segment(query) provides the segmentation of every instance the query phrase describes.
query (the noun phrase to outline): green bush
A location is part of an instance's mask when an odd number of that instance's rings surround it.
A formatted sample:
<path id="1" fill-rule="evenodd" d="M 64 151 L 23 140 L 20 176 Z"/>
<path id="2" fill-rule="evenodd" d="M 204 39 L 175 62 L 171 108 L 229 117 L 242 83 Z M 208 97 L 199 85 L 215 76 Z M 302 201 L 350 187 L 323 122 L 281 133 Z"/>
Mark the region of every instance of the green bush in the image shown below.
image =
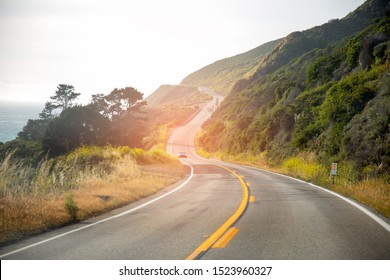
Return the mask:
<path id="1" fill-rule="evenodd" d="M 347 56 L 346 61 L 349 67 L 352 68 L 356 67 L 358 63 L 359 55 L 362 47 L 360 41 L 351 40 L 347 46 Z"/>
<path id="2" fill-rule="evenodd" d="M 297 157 L 292 157 L 285 160 L 282 164 L 282 170 L 288 174 L 298 177 L 305 180 L 317 182 L 321 179 L 323 179 L 326 173 L 326 168 L 320 164 L 315 162 L 314 160 L 308 160 L 301 156 L 295 156 Z"/>
<path id="3" fill-rule="evenodd" d="M 73 196 L 72 194 L 68 194 L 65 199 L 64 206 L 69 215 L 71 216 L 73 221 L 77 221 L 77 216 L 79 209 L 76 203 L 73 198 Z"/>

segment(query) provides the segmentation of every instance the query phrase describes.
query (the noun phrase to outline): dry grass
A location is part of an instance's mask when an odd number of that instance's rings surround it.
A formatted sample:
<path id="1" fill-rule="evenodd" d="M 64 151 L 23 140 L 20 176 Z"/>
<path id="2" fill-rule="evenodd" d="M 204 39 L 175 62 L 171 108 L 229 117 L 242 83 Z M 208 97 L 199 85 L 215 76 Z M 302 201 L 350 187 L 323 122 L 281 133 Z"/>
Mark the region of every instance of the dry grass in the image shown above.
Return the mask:
<path id="1" fill-rule="evenodd" d="M 20 238 L 26 234 L 31 234 L 40 232 L 69 222 L 69 217 L 63 206 L 63 199 L 57 196 L 45 197 L 25 197 L 12 197 L 2 198 L 0 202 L 0 244 Z"/>
<path id="2" fill-rule="evenodd" d="M 65 209 L 65 199 L 71 195 L 78 209 L 77 219 L 82 220 L 127 204 L 150 195 L 175 182 L 182 176 L 181 164 L 173 160 L 166 163 L 160 162 L 161 154 L 157 153 L 156 162 L 142 165 L 136 163 L 132 156 L 127 155 L 118 158 L 108 164 L 103 174 L 91 168 L 84 169 L 80 174 L 75 174 L 79 179 L 71 178 L 78 183 L 71 188 L 67 187 L 61 190 L 57 189 L 53 190 L 50 186 L 45 187 L 44 191 L 25 191 L 27 185 L 34 189 L 40 190 L 30 183 L 26 185 L 20 185 L 17 189 L 25 189 L 21 191 L 15 192 L 8 190 L 10 186 L 5 186 L 4 182 L 10 183 L 15 180 L 14 176 L 3 176 L 4 178 L 13 177 L 2 181 L 2 194 L 0 198 L 0 244 L 4 244 L 31 234 L 38 233 L 74 222 L 72 215 Z M 15 168 L 13 164 L 7 163 L 7 168 Z M 51 178 L 44 183 L 53 183 Z M 150 154 L 155 157 L 155 151 Z M 43 179 L 43 174 L 38 176 Z M 67 181 L 67 176 L 62 180 Z M 40 182 L 40 186 L 45 182 Z"/>
<path id="3" fill-rule="evenodd" d="M 91 178 L 84 183 L 79 190 L 73 192 L 75 202 L 80 209 L 78 219 L 85 219 L 91 216 L 117 207 L 122 206 L 153 194 L 165 187 L 170 185 L 178 181 L 182 174 L 181 170 L 181 166 L 175 165 L 167 165 L 163 164 L 139 166 L 138 174 L 129 174 L 127 164 L 122 162 L 118 164 L 117 168 L 113 173 L 109 175 L 107 179 Z"/>
<path id="4" fill-rule="evenodd" d="M 370 179 L 359 182 L 348 184 L 336 184 L 333 186 L 328 187 L 335 191 L 353 199 L 371 207 L 380 213 L 389 218 L 390 218 L 390 184 L 383 179 Z"/>

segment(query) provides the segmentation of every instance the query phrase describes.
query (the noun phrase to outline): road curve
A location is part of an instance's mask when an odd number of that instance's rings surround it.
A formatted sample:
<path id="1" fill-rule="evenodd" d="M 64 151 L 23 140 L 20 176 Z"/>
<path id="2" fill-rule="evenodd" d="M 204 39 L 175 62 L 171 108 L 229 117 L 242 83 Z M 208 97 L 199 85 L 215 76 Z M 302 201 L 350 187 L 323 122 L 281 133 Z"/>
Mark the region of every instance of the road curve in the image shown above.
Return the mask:
<path id="1" fill-rule="evenodd" d="M 303 181 L 255 168 L 225 163 L 213 159 L 206 162 L 225 166 L 239 174 L 249 186 L 250 200 L 244 215 L 232 226 L 235 230 L 234 235 L 225 247 L 213 246 L 200 257 L 203 259 L 344 259 L 390 259 L 390 227 L 389 220 L 379 216 L 357 203 L 322 188 Z M 186 162 L 196 165 L 205 160 L 197 156 L 192 143 L 195 136 L 187 131 L 188 138 L 181 142 L 189 145 L 192 159 Z M 197 130 L 191 127 L 192 133 Z M 181 128 L 182 131 L 189 128 Z M 179 129 L 176 133 L 182 133 Z"/>
<path id="2" fill-rule="evenodd" d="M 32 237 L 0 249 L 0 259 L 261 259 L 390 259 L 390 233 L 387 228 L 389 221 L 383 218 L 379 218 L 380 223 L 350 203 L 322 189 L 295 179 L 253 168 L 203 159 L 197 156 L 193 144 L 193 140 L 200 126 L 209 116 L 216 102 L 213 100 L 185 125 L 176 129 L 169 140 L 167 150 L 174 155 L 183 150 L 190 154 L 189 158 L 182 161 L 185 174 L 183 180 L 152 196 L 106 214 L 77 224 L 65 227 Z"/>

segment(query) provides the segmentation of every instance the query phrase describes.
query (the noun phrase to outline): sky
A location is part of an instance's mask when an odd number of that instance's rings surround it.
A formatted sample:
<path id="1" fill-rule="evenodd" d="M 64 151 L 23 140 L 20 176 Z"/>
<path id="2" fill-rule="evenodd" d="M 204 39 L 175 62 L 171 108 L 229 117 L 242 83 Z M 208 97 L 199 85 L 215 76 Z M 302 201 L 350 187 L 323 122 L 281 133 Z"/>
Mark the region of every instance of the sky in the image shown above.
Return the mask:
<path id="1" fill-rule="evenodd" d="M 281 0 L 277 1 L 263 0 L 62 0 L 0 0 L 0 102 L 11 101 L 46 102 L 55 92 L 58 84 L 71 84 L 81 95 L 80 102 L 84 104 L 90 101 L 91 94 L 99 93 L 108 94 L 115 88 L 130 86 L 136 88 L 147 96 L 152 93 L 162 84 L 178 84 L 189 74 L 215 61 L 247 51 L 269 41 L 287 36 L 291 32 L 305 30 L 333 19 L 342 18 L 362 4 L 365 0 Z"/>

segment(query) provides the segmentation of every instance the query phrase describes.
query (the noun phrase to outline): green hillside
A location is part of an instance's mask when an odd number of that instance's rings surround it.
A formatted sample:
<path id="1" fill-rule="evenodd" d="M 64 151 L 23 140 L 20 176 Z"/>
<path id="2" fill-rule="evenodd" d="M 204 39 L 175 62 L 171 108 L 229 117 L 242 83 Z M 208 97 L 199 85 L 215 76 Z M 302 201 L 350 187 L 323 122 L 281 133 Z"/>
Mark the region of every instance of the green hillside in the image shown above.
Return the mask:
<path id="1" fill-rule="evenodd" d="M 249 76 L 254 73 L 261 63 L 263 58 L 271 52 L 278 44 L 281 40 L 274 40 L 276 41 L 269 42 L 244 53 L 217 61 L 187 76 L 181 83 L 182 85 L 201 86 L 206 86 L 224 95 L 228 93 L 233 85 L 240 79 Z"/>
<path id="2" fill-rule="evenodd" d="M 152 94 L 145 99 L 147 103 L 146 113 L 149 117 L 149 124 L 152 128 L 152 131 L 156 130 L 155 127 L 165 126 L 170 127 L 181 125 L 185 122 L 207 101 L 211 99 L 209 95 L 200 91 L 197 87 L 193 86 L 173 85 L 162 85 Z"/>
<path id="3" fill-rule="evenodd" d="M 372 23 L 377 18 L 384 16 L 384 12 L 386 8 L 388 1 L 384 0 L 369 0 L 342 19 L 331 19 L 328 23 L 300 32 L 294 32 L 282 39 L 279 45 L 265 58 L 263 62 L 257 70 L 256 74 L 251 77 L 250 82 L 265 75 L 271 73 L 284 65 L 293 59 L 302 55 L 316 48 L 324 48 L 330 44 L 335 43 L 360 31 Z"/>
<path id="4" fill-rule="evenodd" d="M 390 173 L 390 77 L 389 73 L 390 57 L 390 25 L 388 0 L 370 0 L 341 20 L 333 20 L 323 25 L 301 32 L 295 32 L 282 39 L 276 48 L 267 55 L 251 77 L 238 81 L 211 119 L 203 127 L 204 131 L 198 142 L 205 151 L 234 155 L 247 154 L 265 157 L 270 164 L 281 164 L 285 159 L 304 153 L 314 153 L 317 161 L 325 166 L 335 161 L 342 162 L 351 167 L 351 178 L 361 178 L 373 175 Z"/>
<path id="5" fill-rule="evenodd" d="M 211 99 L 209 95 L 199 91 L 198 87 L 193 86 L 173 85 L 162 85 L 152 94 L 145 99 L 147 103 L 145 113 L 148 117 L 144 128 L 146 131 L 147 136 L 142 140 L 143 147 L 149 149 L 158 146 L 164 147 L 169 135 L 169 130 L 174 127 L 182 125 L 191 119 L 194 115 L 205 102 Z"/>
<path id="6" fill-rule="evenodd" d="M 145 99 L 149 107 L 156 107 L 165 104 L 175 103 L 179 103 L 182 105 L 192 105 L 203 102 L 207 95 L 200 92 L 196 86 L 171 85 L 161 85 L 158 89 Z"/>

